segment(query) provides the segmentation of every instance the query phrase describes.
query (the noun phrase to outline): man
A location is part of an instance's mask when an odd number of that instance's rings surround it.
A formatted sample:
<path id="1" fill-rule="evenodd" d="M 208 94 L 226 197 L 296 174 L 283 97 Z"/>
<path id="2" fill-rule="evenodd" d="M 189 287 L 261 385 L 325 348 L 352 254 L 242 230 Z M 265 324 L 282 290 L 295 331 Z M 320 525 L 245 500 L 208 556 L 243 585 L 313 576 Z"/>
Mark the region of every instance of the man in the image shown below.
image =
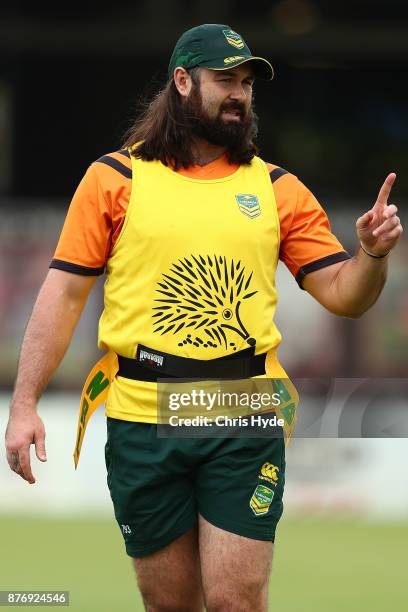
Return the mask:
<path id="1" fill-rule="evenodd" d="M 149 611 L 199 611 L 205 605 L 208 611 L 266 611 L 275 529 L 281 515 L 285 465 L 283 439 L 248 438 L 166 439 L 155 435 L 157 380 L 160 376 L 229 378 L 242 366 L 252 376 L 285 377 L 275 354 L 281 336 L 272 321 L 277 299 L 274 278 L 279 257 L 302 286 L 328 310 L 341 316 L 359 317 L 376 301 L 386 280 L 387 257 L 403 232 L 395 206 L 387 202 L 395 174 L 387 176 L 373 207 L 355 222 L 360 247 L 351 258 L 331 232 L 325 213 L 309 190 L 292 174 L 259 158 L 254 140 L 258 124 L 251 105 L 254 78 L 272 79 L 273 69 L 265 59 L 253 56 L 241 36 L 225 25 L 207 24 L 186 31 L 177 43 L 169 64 L 169 81 L 130 130 L 123 150 L 104 156 L 90 166 L 73 199 L 50 270 L 39 295 L 24 338 L 6 438 L 9 467 L 30 483 L 35 483 L 30 466 L 29 445 L 35 444 L 37 458 L 45 462 L 44 426 L 36 411 L 37 401 L 64 354 L 94 281 L 106 268 L 105 307 L 99 327 L 99 345 L 119 357 L 119 371 L 110 386 L 106 404 L 108 435 L 106 454 L 109 485 L 117 519 L 133 562 L 146 607 Z"/>

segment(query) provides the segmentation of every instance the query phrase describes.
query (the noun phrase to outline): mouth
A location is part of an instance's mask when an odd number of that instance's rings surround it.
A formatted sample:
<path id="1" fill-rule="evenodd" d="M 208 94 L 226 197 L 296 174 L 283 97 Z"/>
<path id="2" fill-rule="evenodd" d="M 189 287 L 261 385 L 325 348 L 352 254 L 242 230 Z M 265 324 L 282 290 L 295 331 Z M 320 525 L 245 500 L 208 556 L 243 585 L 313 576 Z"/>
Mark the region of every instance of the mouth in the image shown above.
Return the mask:
<path id="1" fill-rule="evenodd" d="M 227 110 L 223 110 L 221 114 L 221 115 L 224 120 L 231 121 L 241 121 L 242 117 L 242 115 L 241 111 L 234 109 L 229 109 Z"/>

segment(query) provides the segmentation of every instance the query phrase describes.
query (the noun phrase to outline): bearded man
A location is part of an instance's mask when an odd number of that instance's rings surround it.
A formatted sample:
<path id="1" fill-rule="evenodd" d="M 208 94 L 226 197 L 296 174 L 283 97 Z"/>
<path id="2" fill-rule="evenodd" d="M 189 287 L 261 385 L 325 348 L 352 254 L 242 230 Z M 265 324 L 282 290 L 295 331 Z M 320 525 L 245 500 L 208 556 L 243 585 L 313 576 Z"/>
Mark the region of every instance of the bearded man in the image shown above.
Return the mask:
<path id="1" fill-rule="evenodd" d="M 273 69 L 267 60 L 252 55 L 243 38 L 226 25 L 204 24 L 182 34 L 170 59 L 168 84 L 150 103 L 129 132 L 122 150 L 103 156 L 91 165 L 74 195 L 50 270 L 39 295 L 25 335 L 6 439 L 9 466 L 31 484 L 35 482 L 30 465 L 30 444 L 35 444 L 38 459 L 45 460 L 44 426 L 36 410 L 38 399 L 64 354 L 95 279 L 106 270 L 105 307 L 99 325 L 99 346 L 117 357 L 118 368 L 109 385 L 106 401 L 108 436 L 106 447 L 107 477 L 116 516 L 148 611 L 185 611 L 236 612 L 268 610 L 268 588 L 276 526 L 282 514 L 285 466 L 284 437 L 214 437 L 173 439 L 157 437 L 157 381 L 160 377 L 193 378 L 286 377 L 275 354 L 281 337 L 273 321 L 276 304 L 275 271 L 279 258 L 285 263 L 299 284 L 326 308 L 339 316 L 359 317 L 377 300 L 386 279 L 387 257 L 402 233 L 396 207 L 387 201 L 396 174 L 389 174 L 372 209 L 356 221 L 359 248 L 351 258 L 330 230 L 327 216 L 311 192 L 292 174 L 259 158 L 256 145 L 257 119 L 252 107 L 254 78 L 272 79 Z"/>

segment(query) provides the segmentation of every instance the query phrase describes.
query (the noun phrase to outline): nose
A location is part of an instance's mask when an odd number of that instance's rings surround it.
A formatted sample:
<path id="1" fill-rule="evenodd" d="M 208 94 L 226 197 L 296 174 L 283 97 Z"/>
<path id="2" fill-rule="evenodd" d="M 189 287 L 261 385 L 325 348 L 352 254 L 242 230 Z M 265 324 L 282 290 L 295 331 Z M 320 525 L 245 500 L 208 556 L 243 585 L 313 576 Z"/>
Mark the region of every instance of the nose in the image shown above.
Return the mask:
<path id="1" fill-rule="evenodd" d="M 235 83 L 229 95 L 230 99 L 238 101 L 244 102 L 248 99 L 249 93 L 246 89 L 243 84 L 238 82 L 239 83 Z"/>

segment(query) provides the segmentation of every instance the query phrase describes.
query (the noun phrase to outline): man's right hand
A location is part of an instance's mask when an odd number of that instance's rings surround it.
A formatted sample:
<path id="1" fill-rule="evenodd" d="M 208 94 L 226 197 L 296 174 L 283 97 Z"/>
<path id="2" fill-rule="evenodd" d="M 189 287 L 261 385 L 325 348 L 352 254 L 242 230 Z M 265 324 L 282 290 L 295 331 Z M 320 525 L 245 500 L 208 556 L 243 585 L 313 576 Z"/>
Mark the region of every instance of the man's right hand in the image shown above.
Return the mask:
<path id="1" fill-rule="evenodd" d="M 7 455 L 7 460 L 11 469 L 18 474 L 25 480 L 31 484 L 36 482 L 31 470 L 30 455 L 31 444 L 35 445 L 37 458 L 41 461 L 46 461 L 45 436 L 45 430 L 43 422 L 35 410 L 25 413 L 12 413 L 9 419 L 8 425 L 6 430 L 5 439 Z"/>
<path id="2" fill-rule="evenodd" d="M 30 446 L 34 444 L 39 461 L 46 461 L 44 425 L 36 410 L 37 401 L 46 387 L 49 380 L 61 361 L 69 345 L 74 330 L 90 291 L 98 276 L 84 276 L 55 269 L 50 269 L 42 286 L 26 329 L 20 356 L 18 371 L 6 434 L 7 459 L 11 469 L 32 485 L 35 481 L 30 464 Z"/>

